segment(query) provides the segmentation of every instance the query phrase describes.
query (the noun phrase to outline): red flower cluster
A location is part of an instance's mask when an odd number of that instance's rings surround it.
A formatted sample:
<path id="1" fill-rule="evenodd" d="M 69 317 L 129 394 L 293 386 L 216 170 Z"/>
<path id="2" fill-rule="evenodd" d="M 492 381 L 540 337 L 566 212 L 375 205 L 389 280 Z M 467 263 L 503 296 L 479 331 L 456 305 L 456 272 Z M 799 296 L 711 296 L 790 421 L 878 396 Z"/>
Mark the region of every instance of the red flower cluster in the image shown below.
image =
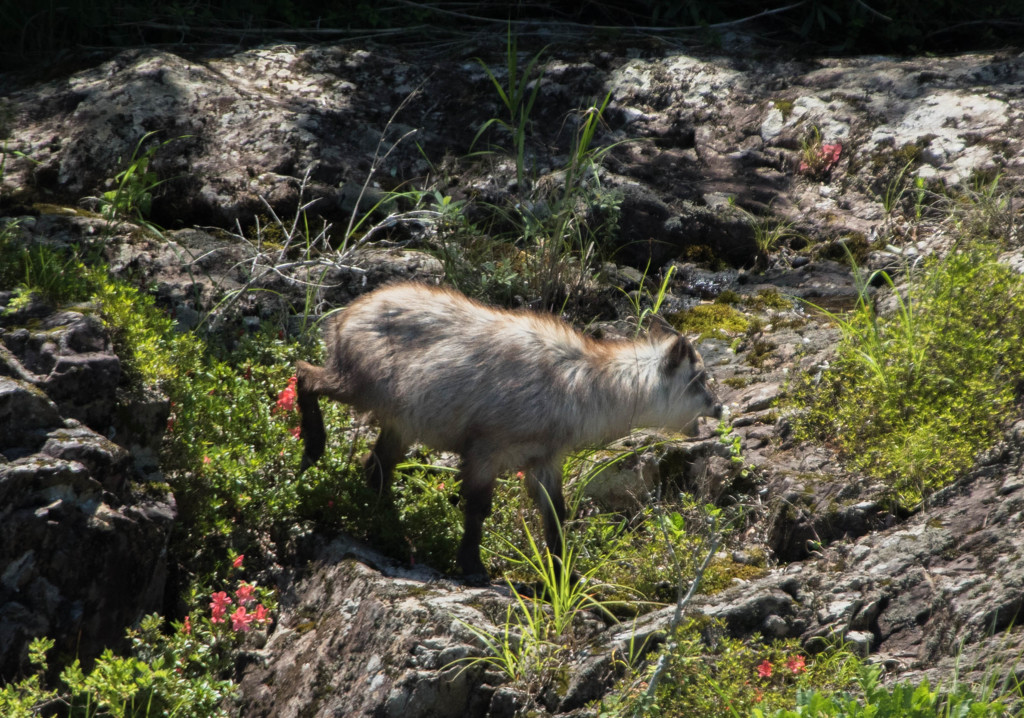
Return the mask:
<path id="1" fill-rule="evenodd" d="M 799 674 L 806 671 L 806 664 L 804 655 L 796 655 L 786 660 L 786 666 L 789 671 L 794 674 Z M 768 678 L 772 676 L 773 672 L 773 666 L 769 660 L 765 659 L 755 667 L 759 677 L 764 678 Z"/>
<path id="2" fill-rule="evenodd" d="M 232 631 L 243 632 L 250 630 L 251 624 L 265 625 L 272 622 L 269 613 L 262 604 L 256 604 L 252 614 L 248 610 L 256 601 L 254 586 L 245 582 L 241 582 L 234 595 L 238 603 L 237 607 L 228 617 L 231 621 Z M 226 592 L 221 591 L 212 594 L 210 606 L 212 623 L 223 623 L 229 607 L 233 602 Z M 234 562 L 235 567 L 240 566 L 243 556 L 239 556 Z M 190 625 L 186 620 L 186 625 L 190 630 Z"/>
<path id="3" fill-rule="evenodd" d="M 297 377 L 293 376 L 289 378 L 287 387 L 280 392 L 276 402 L 275 411 L 280 411 L 289 412 L 295 409 L 295 405 L 297 397 L 296 389 Z"/>

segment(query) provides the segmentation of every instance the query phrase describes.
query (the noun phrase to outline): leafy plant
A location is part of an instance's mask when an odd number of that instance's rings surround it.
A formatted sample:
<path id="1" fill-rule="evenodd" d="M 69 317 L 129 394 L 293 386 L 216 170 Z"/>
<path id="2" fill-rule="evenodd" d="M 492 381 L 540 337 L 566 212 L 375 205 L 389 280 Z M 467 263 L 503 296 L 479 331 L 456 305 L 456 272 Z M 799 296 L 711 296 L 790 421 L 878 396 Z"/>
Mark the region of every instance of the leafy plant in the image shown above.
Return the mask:
<path id="1" fill-rule="evenodd" d="M 813 127 L 810 136 L 805 138 L 801 142 L 801 160 L 798 166 L 799 171 L 816 180 L 822 180 L 827 179 L 833 169 L 839 161 L 842 151 L 842 145 L 838 143 L 823 143 L 819 128 Z"/>
<path id="2" fill-rule="evenodd" d="M 156 152 L 177 139 L 184 139 L 189 135 L 173 138 L 152 146 L 143 152 L 142 147 L 158 131 L 151 131 L 142 136 L 136 144 L 126 166 L 113 179 L 114 188 L 105 192 L 98 198 L 94 198 L 98 205 L 102 216 L 110 220 L 132 220 L 159 234 L 159 230 L 147 219 L 151 211 L 154 190 L 167 180 L 160 180 L 150 166 Z"/>
<path id="3" fill-rule="evenodd" d="M 665 272 L 657 292 L 652 296 L 647 288 L 646 282 L 649 264 L 645 269 L 640 282 L 640 289 L 634 294 L 630 294 L 620 287 L 616 288 L 628 299 L 636 321 L 638 335 L 644 325 L 645 320 L 650 316 L 658 314 L 665 299 L 672 276 L 676 269 L 675 265 L 670 265 Z"/>
<path id="4" fill-rule="evenodd" d="M 565 544 L 561 562 L 536 542 L 526 522 L 521 527 L 529 549 L 525 552 L 514 542 L 501 535 L 497 537 L 511 553 L 505 560 L 524 571 L 535 583 L 532 597 L 525 597 L 510 578 L 505 578 L 516 602 L 508 607 L 504 624 L 497 633 L 492 634 L 460 621 L 481 640 L 486 650 L 485 656 L 460 659 L 468 665 L 484 662 L 497 667 L 511 679 L 525 685 L 537 686 L 546 682 L 557 672 L 563 655 L 571 646 L 573 626 L 582 612 L 590 610 L 609 617 L 611 613 L 596 595 L 604 586 L 595 582 L 595 577 L 601 570 L 602 564 L 597 562 L 581 575 L 576 575 L 577 551 L 573 542 Z"/>
<path id="5" fill-rule="evenodd" d="M 899 288 L 887 273 L 876 272 L 866 277 L 854 268 L 860 299 L 848 317 L 826 312 L 844 334 L 832 366 L 818 377 L 809 377 L 795 389 L 796 402 L 809 404 L 810 410 L 796 419 L 800 435 L 835 442 L 851 465 L 889 482 L 899 503 L 912 506 L 924 496 L 944 486 L 970 467 L 977 453 L 991 445 L 1019 396 L 1018 378 L 1024 369 L 1021 329 L 1024 324 L 1024 280 L 999 261 L 992 244 L 979 241 L 958 246 L 944 258 L 931 258 Z M 890 316 L 879 316 L 868 288 L 878 280 L 889 288 L 896 309 Z"/>
<path id="6" fill-rule="evenodd" d="M 600 702 L 598 714 L 604 718 L 690 716 L 746 716 L 756 709 L 772 710 L 793 704 L 799 691 L 814 686 L 827 694 L 851 686 L 859 660 L 840 646 L 813 657 L 805 655 L 793 639 L 762 644 L 756 635 L 746 642 L 728 636 L 721 622 L 691 618 L 672 630 L 647 671 L 635 677 Z"/>
<path id="7" fill-rule="evenodd" d="M 1000 697 L 976 693 L 971 687 L 961 684 L 949 692 L 932 689 L 927 679 L 916 685 L 904 682 L 887 687 L 881 683 L 882 666 L 863 664 L 857 664 L 855 675 L 856 694 L 848 692 L 832 693 L 820 689 L 802 688 L 796 692 L 796 710 L 781 707 L 774 712 L 766 712 L 759 708 L 753 710 L 750 718 L 928 718 L 943 717 L 1000 718 L 1008 715 L 1007 706 Z"/>
<path id="8" fill-rule="evenodd" d="M 794 223 L 770 217 L 760 217 L 742 208 L 734 202 L 734 198 L 730 198 L 730 207 L 742 214 L 752 228 L 755 247 L 755 268 L 761 271 L 767 268 L 770 255 L 784 239 L 799 237 L 792 229 Z"/>
<path id="9" fill-rule="evenodd" d="M 534 75 L 534 71 L 546 48 L 542 48 L 527 63 L 520 74 L 517 40 L 509 23 L 506 47 L 506 79 L 507 85 L 503 85 L 489 66 L 483 60 L 476 58 L 478 62 L 488 76 L 508 114 L 508 120 L 496 117 L 488 120 L 479 129 L 471 144 L 471 148 L 490 127 L 495 126 L 503 128 L 510 133 L 516 165 L 518 191 L 522 195 L 526 192 L 525 151 L 527 140 L 527 130 L 532 109 L 540 90 L 542 71 Z"/>
<path id="10" fill-rule="evenodd" d="M 48 668 L 45 654 L 55 645 L 51 639 L 37 638 L 30 645 L 30 661 L 38 670 L 37 674 L 0 688 L 0 714 L 10 718 L 27 718 L 60 709 L 67 714 L 83 718 L 171 716 L 178 718 L 210 718 L 227 715 L 221 704 L 233 689 L 231 682 L 218 677 L 231 665 L 231 650 L 221 645 L 225 641 L 209 624 L 192 626 L 188 619 L 169 634 L 163 631 L 164 620 L 160 616 L 151 615 L 142 619 L 139 628 L 128 632 L 133 651 L 127 656 L 119 656 L 109 649 L 100 656 L 90 670 L 85 671 L 77 659 L 61 671 L 59 685 L 54 689 L 43 689 L 41 678 Z M 234 636 L 229 636 L 228 643 L 235 645 Z"/>

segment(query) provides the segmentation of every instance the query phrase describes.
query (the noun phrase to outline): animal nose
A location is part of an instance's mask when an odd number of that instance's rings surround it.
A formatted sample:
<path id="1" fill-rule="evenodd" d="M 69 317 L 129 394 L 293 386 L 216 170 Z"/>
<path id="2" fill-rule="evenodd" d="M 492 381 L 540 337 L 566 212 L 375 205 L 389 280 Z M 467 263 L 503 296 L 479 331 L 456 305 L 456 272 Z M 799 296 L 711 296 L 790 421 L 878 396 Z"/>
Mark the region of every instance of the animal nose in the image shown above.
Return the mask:
<path id="1" fill-rule="evenodd" d="M 713 417 L 720 421 L 727 419 L 729 415 L 729 411 L 727 407 L 723 404 L 718 404 L 713 407 L 712 412 Z"/>

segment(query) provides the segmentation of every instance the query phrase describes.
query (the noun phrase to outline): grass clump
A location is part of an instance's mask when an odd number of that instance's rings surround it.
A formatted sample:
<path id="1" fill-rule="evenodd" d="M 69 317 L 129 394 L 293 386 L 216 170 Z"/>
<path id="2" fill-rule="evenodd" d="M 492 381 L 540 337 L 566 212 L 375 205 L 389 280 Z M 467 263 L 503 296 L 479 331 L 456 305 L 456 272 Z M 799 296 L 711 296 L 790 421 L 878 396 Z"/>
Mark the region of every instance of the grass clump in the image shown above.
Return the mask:
<path id="1" fill-rule="evenodd" d="M 891 278 L 882 271 L 858 280 L 861 290 L 857 307 L 846 317 L 833 316 L 844 333 L 833 364 L 819 377 L 806 378 L 795 392 L 796 402 L 810 407 L 797 421 L 799 435 L 836 444 L 850 465 L 889 483 L 900 505 L 911 506 L 970 468 L 977 454 L 993 445 L 1007 416 L 1015 412 L 1024 364 L 1024 347 L 1020 338 L 1024 324 L 1024 279 L 997 260 L 997 248 L 990 243 L 962 244 L 943 258 L 931 258 L 909 277 L 905 288 L 897 291 Z M 881 317 L 868 294 L 868 285 L 880 278 L 896 296 L 896 312 Z"/>

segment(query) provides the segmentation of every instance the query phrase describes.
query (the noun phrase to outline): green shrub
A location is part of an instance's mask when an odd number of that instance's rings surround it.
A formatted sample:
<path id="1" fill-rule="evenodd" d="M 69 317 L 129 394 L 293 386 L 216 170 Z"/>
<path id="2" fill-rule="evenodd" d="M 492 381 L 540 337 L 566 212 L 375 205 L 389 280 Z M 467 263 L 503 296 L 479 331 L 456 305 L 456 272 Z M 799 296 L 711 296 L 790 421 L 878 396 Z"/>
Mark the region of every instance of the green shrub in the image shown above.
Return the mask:
<path id="1" fill-rule="evenodd" d="M 620 716 L 642 716 L 654 718 L 685 716 L 747 716 L 756 708 L 771 711 L 794 704 L 799 692 L 813 686 L 820 690 L 838 691 L 851 685 L 858 660 L 844 649 L 834 649 L 813 657 L 805 656 L 795 639 L 762 644 L 757 636 L 745 641 L 727 636 L 721 622 L 693 619 L 683 624 L 672 633 L 658 654 L 652 669 L 630 676 L 623 690 L 602 700 L 600 714 L 603 718 L 616 718 Z"/>
<path id="2" fill-rule="evenodd" d="M 797 690 L 795 709 L 781 708 L 774 712 L 765 712 L 755 707 L 750 718 L 936 718 L 942 717 L 999 718 L 1010 715 L 1005 704 L 983 686 L 980 697 L 974 688 L 960 683 L 951 692 L 945 693 L 931 688 L 927 679 L 916 685 L 904 682 L 887 687 L 880 683 L 882 668 L 876 665 L 858 664 L 856 672 L 856 695 L 849 692 L 834 693 L 805 689 Z"/>
<path id="3" fill-rule="evenodd" d="M 836 444 L 850 465 L 889 482 L 901 504 L 910 506 L 970 468 L 978 452 L 991 446 L 1018 399 L 1024 360 L 1021 332 L 1024 327 L 1024 278 L 998 262 L 995 248 L 981 244 L 960 247 L 944 258 L 932 258 L 911 275 L 893 316 L 879 316 L 865 289 L 855 310 L 846 318 L 835 317 L 844 333 L 834 361 L 818 380 L 807 378 L 796 390 L 797 405 L 805 401 L 811 408 L 797 419 L 798 434 Z"/>
<path id="4" fill-rule="evenodd" d="M 117 656 L 108 648 L 87 671 L 77 659 L 61 671 L 59 682 L 54 689 L 42 688 L 42 677 L 48 667 L 45 655 L 54 642 L 43 638 L 32 641 L 30 658 L 38 673 L 0 688 L 0 714 L 8 718 L 30 718 L 61 707 L 61 714 L 89 718 L 108 716 L 123 718 L 144 718 L 162 716 L 181 718 L 210 718 L 227 715 L 221 706 L 233 689 L 231 682 L 218 677 L 232 664 L 232 649 L 238 645 L 240 635 L 229 628 L 215 630 L 208 621 L 186 631 L 181 623 L 168 633 L 163 632 L 163 619 L 155 614 L 142 619 L 139 629 L 127 632 L 133 647 L 129 656 Z"/>

